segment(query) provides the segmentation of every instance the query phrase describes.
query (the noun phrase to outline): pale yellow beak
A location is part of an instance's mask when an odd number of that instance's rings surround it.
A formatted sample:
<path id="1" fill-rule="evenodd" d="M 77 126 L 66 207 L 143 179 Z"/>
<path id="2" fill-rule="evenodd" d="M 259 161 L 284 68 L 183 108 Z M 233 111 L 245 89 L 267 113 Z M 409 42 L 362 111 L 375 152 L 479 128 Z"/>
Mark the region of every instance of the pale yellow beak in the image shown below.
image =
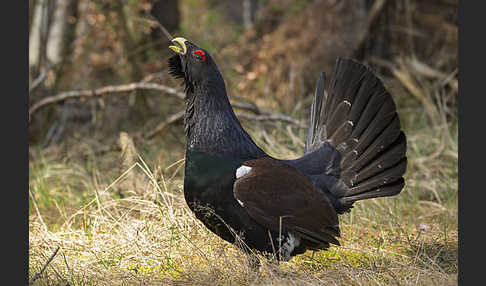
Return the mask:
<path id="1" fill-rule="evenodd" d="M 171 41 L 177 45 L 170 45 L 169 48 L 175 52 L 182 55 L 185 55 L 187 51 L 187 46 L 186 48 L 185 42 L 188 41 L 184 38 L 180 37 L 177 37 L 172 40 Z"/>

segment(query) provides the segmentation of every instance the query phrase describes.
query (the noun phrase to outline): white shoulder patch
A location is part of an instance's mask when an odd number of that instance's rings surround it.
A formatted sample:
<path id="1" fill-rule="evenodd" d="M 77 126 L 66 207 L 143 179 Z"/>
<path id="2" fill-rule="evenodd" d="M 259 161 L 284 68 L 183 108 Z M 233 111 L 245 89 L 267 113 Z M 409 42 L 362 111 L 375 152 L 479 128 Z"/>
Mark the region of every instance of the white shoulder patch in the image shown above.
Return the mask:
<path id="1" fill-rule="evenodd" d="M 243 165 L 237 169 L 236 172 L 236 177 L 237 179 L 245 175 L 250 172 L 252 168 L 244 165 Z"/>
<path id="2" fill-rule="evenodd" d="M 244 203 L 241 201 L 237 199 L 238 203 L 242 206 L 240 207 L 244 207 Z"/>

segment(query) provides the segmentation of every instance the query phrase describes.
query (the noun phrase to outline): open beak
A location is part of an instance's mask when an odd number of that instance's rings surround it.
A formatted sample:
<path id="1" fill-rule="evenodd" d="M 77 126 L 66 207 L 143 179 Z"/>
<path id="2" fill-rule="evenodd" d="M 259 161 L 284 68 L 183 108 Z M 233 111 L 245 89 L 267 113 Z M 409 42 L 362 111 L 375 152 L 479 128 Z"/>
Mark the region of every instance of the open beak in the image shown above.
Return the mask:
<path id="1" fill-rule="evenodd" d="M 177 37 L 170 41 L 176 45 L 170 45 L 169 48 L 175 52 L 181 55 L 185 55 L 187 51 L 187 47 L 186 47 L 185 43 L 187 40 L 181 37 Z"/>

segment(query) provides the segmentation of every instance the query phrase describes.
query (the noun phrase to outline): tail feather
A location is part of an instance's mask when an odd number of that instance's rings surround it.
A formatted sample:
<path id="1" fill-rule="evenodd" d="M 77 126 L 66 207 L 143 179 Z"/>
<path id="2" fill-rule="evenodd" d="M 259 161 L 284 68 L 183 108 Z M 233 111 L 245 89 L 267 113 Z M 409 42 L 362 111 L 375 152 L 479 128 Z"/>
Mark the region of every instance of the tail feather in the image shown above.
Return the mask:
<path id="1" fill-rule="evenodd" d="M 332 115 L 329 119 L 329 121 L 326 125 L 328 126 L 327 130 L 328 134 L 332 136 L 338 128 L 343 122 L 344 124 L 348 123 L 347 121 L 347 116 L 349 112 L 351 107 L 351 103 L 349 101 L 345 100 L 344 101 L 337 105 L 336 109 L 334 110 Z"/>
<path id="2" fill-rule="evenodd" d="M 376 176 L 370 177 L 362 181 L 354 187 L 351 188 L 345 195 L 348 196 L 359 194 L 373 189 L 379 186 L 385 185 L 389 183 L 389 182 L 393 182 L 398 180 L 402 177 L 401 173 L 405 172 L 407 161 L 404 157 L 399 163 L 387 169 Z"/>
<path id="3" fill-rule="evenodd" d="M 347 145 L 343 144 L 346 139 L 350 136 L 353 129 L 353 125 L 352 121 L 347 120 L 349 121 L 346 121 L 342 122 L 341 126 L 335 131 L 329 141 L 332 142 L 342 142 L 335 148 L 341 148 L 342 150 L 341 154 L 345 154 L 346 148 L 347 150 Z"/>
<path id="4" fill-rule="evenodd" d="M 335 186 L 328 189 L 343 206 L 337 208 L 346 212 L 355 201 L 370 198 L 395 195 L 401 191 L 404 185 L 403 176 L 407 168 L 406 149 L 406 137 L 401 129 L 400 122 L 393 99 L 386 90 L 381 81 L 369 68 L 352 60 L 338 59 L 333 73 L 331 77 L 327 95 L 324 89 L 324 81 L 325 77 L 322 73 L 316 85 L 316 89 L 311 108 L 311 115 L 310 126 L 306 143 L 305 153 L 309 153 L 321 147 L 326 141 L 333 147 L 340 156 L 339 171 L 332 174 L 337 174 L 341 183 L 335 181 Z"/>
<path id="5" fill-rule="evenodd" d="M 306 143 L 304 153 L 308 153 L 310 149 L 311 150 L 315 150 L 317 146 L 314 145 L 315 141 L 316 133 L 317 135 L 320 118 L 323 98 L 325 101 L 326 93 L 324 89 L 325 78 L 325 74 L 321 73 L 320 77 L 316 83 L 316 88 L 315 92 L 311 106 L 311 110 L 310 127 L 308 131 Z"/>
<path id="6" fill-rule="evenodd" d="M 329 90 L 329 99 L 324 109 L 325 113 L 324 112 L 323 122 L 328 122 L 336 107 L 339 104 L 346 101 L 350 103 L 353 102 L 361 83 L 364 78 L 365 74 L 364 72 L 366 68 L 361 65 L 357 65 L 355 69 L 351 69 L 347 68 L 348 62 L 344 60 L 338 59 L 332 75 Z M 346 78 L 346 81 L 341 80 Z"/>
<path id="7" fill-rule="evenodd" d="M 363 157 L 365 151 L 383 131 L 387 135 L 396 130 L 398 123 L 398 130 L 399 128 L 399 121 L 395 113 L 385 114 L 385 108 L 381 108 L 378 112 L 379 116 L 375 116 L 373 120 L 369 124 L 363 131 L 359 130 L 354 132 L 362 126 L 361 121 L 359 121 L 358 125 L 350 136 L 354 139 L 353 148 L 348 148 L 346 152 L 342 154 L 341 168 L 346 170 L 347 169 L 352 168 L 352 165 L 357 163 L 358 158 L 362 158 L 364 159 L 367 157 Z M 387 130 L 387 126 L 393 125 L 391 129 Z M 386 107 L 385 103 L 382 107 Z"/>
<path id="8" fill-rule="evenodd" d="M 359 171 L 354 179 L 355 184 L 359 184 L 364 180 L 373 176 L 391 167 L 396 164 L 401 160 L 406 159 L 405 154 L 406 146 L 405 133 L 401 132 L 395 143 L 390 146 L 387 151 L 386 151 L 381 154 L 369 164 L 364 168 Z M 341 178 L 346 181 L 345 174 L 342 174 Z"/>
<path id="9" fill-rule="evenodd" d="M 400 133 L 400 122 L 396 116 L 383 131 L 376 137 L 372 139 L 372 143 L 368 146 L 364 145 L 357 145 L 355 149 L 358 154 L 356 160 L 346 169 L 355 170 L 361 170 L 365 166 L 371 162 L 375 157 L 392 143 L 393 143 Z M 371 130 L 369 134 L 377 131 Z"/>
<path id="10" fill-rule="evenodd" d="M 352 136 L 356 138 L 362 138 L 365 136 L 371 136 L 364 131 L 368 130 L 375 130 L 378 132 L 382 130 L 391 119 L 394 114 L 394 106 L 391 97 L 385 95 L 381 96 L 374 96 L 370 101 L 363 112 L 363 113 L 357 120 L 356 128 L 353 132 Z"/>
<path id="11" fill-rule="evenodd" d="M 353 102 L 351 111 L 349 115 L 350 120 L 354 122 L 358 122 L 358 120 L 365 122 L 369 122 L 374 116 L 388 94 L 381 83 L 378 78 L 371 73 L 366 73 L 366 76 L 363 81 L 356 95 L 355 101 Z"/>
<path id="12" fill-rule="evenodd" d="M 352 205 L 355 201 L 367 199 L 380 197 L 393 196 L 399 194 L 403 188 L 405 184 L 404 179 L 400 177 L 400 179 L 392 183 L 385 185 L 379 187 L 371 191 L 366 192 L 355 195 L 350 196 L 346 196 L 338 200 L 344 205 Z"/>

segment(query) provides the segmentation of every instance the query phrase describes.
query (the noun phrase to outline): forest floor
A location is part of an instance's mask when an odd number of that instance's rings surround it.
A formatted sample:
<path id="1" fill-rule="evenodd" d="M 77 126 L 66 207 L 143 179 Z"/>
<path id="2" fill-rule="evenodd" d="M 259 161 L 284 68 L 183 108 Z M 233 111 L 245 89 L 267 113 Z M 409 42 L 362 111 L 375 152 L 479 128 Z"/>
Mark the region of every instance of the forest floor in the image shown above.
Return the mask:
<path id="1" fill-rule="evenodd" d="M 73 145 L 63 151 L 58 146 L 41 150 L 32 147 L 29 168 L 29 275 L 31 280 L 41 270 L 58 246 L 60 250 L 34 285 L 130 285 L 134 284 L 163 285 L 457 285 L 458 261 L 457 184 L 457 126 L 431 127 L 422 116 L 406 115 L 407 110 L 399 108 L 408 141 L 409 166 L 406 175 L 406 187 L 397 197 L 374 199 L 356 203 L 351 212 L 340 217 L 342 235 L 340 239 L 341 247 L 331 247 L 328 251 L 308 252 L 278 266 L 264 261 L 262 268 L 257 272 L 249 266 L 246 255 L 233 246 L 218 238 L 197 221 L 185 203 L 182 190 L 184 157 L 182 143 L 178 148 L 168 149 L 158 143 L 137 152 L 132 165 L 120 168 L 120 151 L 107 152 L 100 156 L 94 152 L 84 156 L 74 156 L 84 152 L 73 150 Z M 270 127 L 248 124 L 244 124 L 258 144 L 271 154 L 293 159 L 302 153 L 305 131 L 301 129 L 284 128 L 280 122 Z"/>

